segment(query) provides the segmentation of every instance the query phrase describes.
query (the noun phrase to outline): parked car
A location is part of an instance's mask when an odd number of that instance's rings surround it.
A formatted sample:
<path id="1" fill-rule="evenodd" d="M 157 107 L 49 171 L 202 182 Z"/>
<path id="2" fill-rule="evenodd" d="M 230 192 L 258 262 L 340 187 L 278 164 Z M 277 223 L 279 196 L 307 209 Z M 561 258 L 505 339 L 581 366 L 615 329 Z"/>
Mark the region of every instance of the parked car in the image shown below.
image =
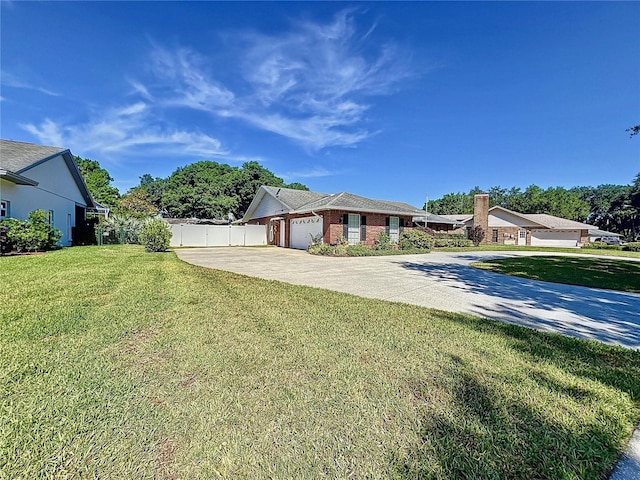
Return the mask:
<path id="1" fill-rule="evenodd" d="M 622 245 L 625 243 L 618 237 L 608 236 L 610 237 L 599 237 L 594 240 L 594 242 L 600 242 L 604 243 L 608 245 Z"/>

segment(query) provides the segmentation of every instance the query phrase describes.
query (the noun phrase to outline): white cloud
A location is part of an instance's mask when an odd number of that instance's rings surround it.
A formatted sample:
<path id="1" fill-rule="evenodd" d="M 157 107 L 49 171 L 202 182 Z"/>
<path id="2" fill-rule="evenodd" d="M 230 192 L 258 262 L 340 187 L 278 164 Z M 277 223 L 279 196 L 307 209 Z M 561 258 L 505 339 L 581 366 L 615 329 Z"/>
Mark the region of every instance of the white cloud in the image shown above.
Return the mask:
<path id="1" fill-rule="evenodd" d="M 50 119 L 45 119 L 40 125 L 22 124 L 21 127 L 39 139 L 41 143 L 70 147 L 74 153 L 81 155 L 95 155 L 110 161 L 117 163 L 119 156 L 124 155 L 152 156 L 157 155 L 191 155 L 199 157 L 212 157 L 229 154 L 223 148 L 219 140 L 203 133 L 186 131 L 169 127 L 162 127 L 150 121 L 148 108 L 146 104 L 139 102 L 109 110 L 102 116 L 88 123 L 64 126 L 56 123 Z"/>
<path id="2" fill-rule="evenodd" d="M 29 82 L 25 81 L 10 73 L 5 71 L 0 71 L 0 76 L 1 82 L 0 82 L 3 86 L 17 88 L 32 90 L 51 96 L 59 96 L 62 94 L 37 86 L 33 85 Z"/>
<path id="3" fill-rule="evenodd" d="M 212 52 L 211 59 L 189 48 L 180 48 L 173 51 L 154 45 L 150 56 L 153 76 L 146 87 L 138 82 L 130 82 L 143 97 L 156 99 L 158 105 L 166 107 L 182 107 L 205 111 L 218 116 L 238 118 L 253 126 L 291 139 L 312 150 L 341 146 L 354 146 L 376 133 L 368 128 L 365 114 L 373 97 L 392 93 L 401 80 L 409 75 L 407 63 L 394 44 L 377 44 L 373 38 L 374 26 L 360 33 L 351 11 L 342 11 L 329 23 L 302 22 L 283 34 L 266 35 L 254 32 L 235 33 L 226 37 L 230 54 L 216 71 L 216 60 L 221 56 Z M 228 86 L 215 74 L 222 71 L 235 79 Z"/>
<path id="4" fill-rule="evenodd" d="M 183 106 L 199 110 L 209 111 L 229 106 L 234 99 L 234 94 L 214 80 L 208 77 L 204 70 L 205 61 L 202 56 L 191 50 L 183 48 L 173 52 L 160 47 L 155 47 L 151 55 L 153 70 L 156 76 L 161 79 L 169 82 L 166 86 L 162 102 L 167 105 Z"/>
<path id="5" fill-rule="evenodd" d="M 281 175 L 285 180 L 294 179 L 298 179 L 315 178 L 331 176 L 337 175 L 344 172 L 342 171 L 330 171 L 323 167 L 317 167 L 310 170 L 290 172 L 285 173 Z"/>

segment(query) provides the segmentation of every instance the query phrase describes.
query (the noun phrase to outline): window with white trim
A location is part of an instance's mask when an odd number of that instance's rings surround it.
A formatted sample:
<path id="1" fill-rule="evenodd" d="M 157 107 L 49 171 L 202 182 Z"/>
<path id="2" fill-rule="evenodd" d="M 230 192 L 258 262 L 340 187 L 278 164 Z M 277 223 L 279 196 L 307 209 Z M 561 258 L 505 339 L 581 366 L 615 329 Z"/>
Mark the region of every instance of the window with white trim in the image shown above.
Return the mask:
<path id="1" fill-rule="evenodd" d="M 360 231 L 360 214 L 348 214 L 348 240 L 350 245 L 356 245 L 360 243 L 361 234 Z"/>
<path id="2" fill-rule="evenodd" d="M 391 216 L 393 217 L 389 217 L 389 235 L 392 241 L 396 243 L 399 241 L 399 217 L 397 217 Z"/>
<path id="3" fill-rule="evenodd" d="M 0 200 L 0 218 L 6 218 L 10 216 L 9 207 L 9 202 L 5 200 Z"/>

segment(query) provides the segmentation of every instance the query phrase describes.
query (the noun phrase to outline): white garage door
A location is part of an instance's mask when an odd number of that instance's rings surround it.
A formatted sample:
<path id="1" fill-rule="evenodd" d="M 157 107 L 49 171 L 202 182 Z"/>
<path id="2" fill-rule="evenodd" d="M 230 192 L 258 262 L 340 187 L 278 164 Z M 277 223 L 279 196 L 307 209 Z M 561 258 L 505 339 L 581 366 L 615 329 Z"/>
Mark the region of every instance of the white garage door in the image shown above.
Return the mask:
<path id="1" fill-rule="evenodd" d="M 531 246 L 564 247 L 576 247 L 580 241 L 580 230 L 533 230 L 531 234 Z"/>
<path id="2" fill-rule="evenodd" d="M 290 220 L 290 248 L 299 249 L 307 249 L 310 243 L 312 236 L 323 235 L 323 218 L 321 217 L 311 216 L 313 217 L 307 217 Z"/>

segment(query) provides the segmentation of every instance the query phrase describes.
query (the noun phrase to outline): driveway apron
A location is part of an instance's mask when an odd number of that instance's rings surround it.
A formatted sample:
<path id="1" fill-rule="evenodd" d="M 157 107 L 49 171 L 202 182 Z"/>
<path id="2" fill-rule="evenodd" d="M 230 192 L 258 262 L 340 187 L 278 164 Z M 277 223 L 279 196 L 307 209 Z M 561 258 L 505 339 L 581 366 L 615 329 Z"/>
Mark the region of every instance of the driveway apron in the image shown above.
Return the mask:
<path id="1" fill-rule="evenodd" d="M 266 279 L 339 291 L 365 297 L 406 303 L 453 312 L 471 314 L 550 332 L 622 346 L 633 349 L 640 349 L 640 295 L 599 289 L 542 282 L 488 272 L 468 266 L 471 262 L 491 258 L 539 254 L 535 252 L 486 252 L 452 253 L 436 252 L 429 254 L 374 257 L 325 257 L 311 255 L 304 251 L 272 247 L 268 248 L 222 247 L 179 249 L 175 250 L 179 258 L 192 264 Z"/>

